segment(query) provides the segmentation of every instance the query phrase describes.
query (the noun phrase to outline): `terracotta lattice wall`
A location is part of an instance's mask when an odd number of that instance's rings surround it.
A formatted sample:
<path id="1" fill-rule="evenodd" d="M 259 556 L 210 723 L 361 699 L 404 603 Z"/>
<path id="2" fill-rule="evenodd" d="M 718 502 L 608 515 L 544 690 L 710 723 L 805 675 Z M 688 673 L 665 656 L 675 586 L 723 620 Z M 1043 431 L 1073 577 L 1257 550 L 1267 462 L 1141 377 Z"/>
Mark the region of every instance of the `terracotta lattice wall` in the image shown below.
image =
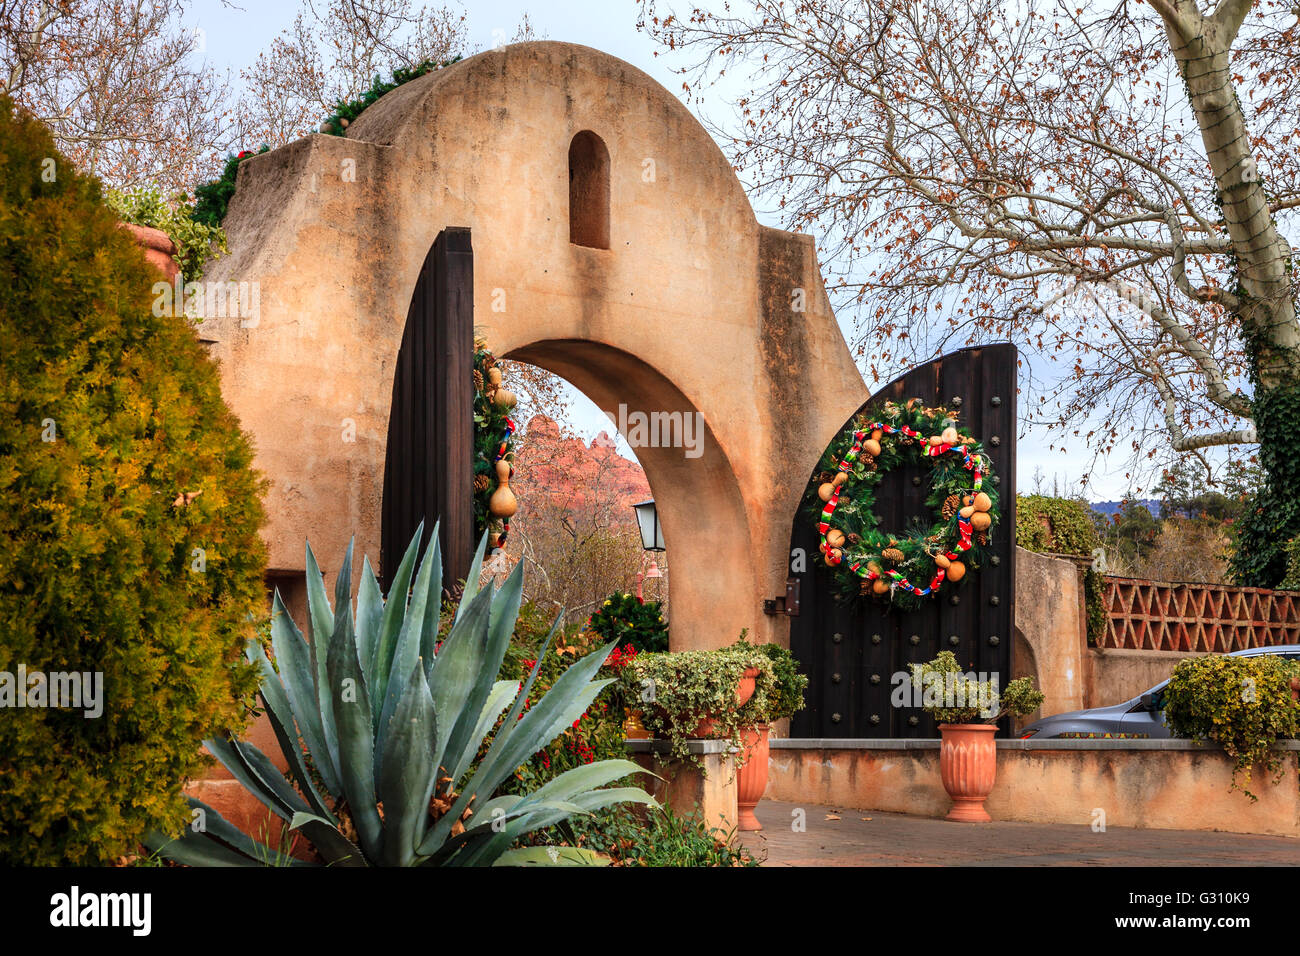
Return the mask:
<path id="1" fill-rule="evenodd" d="M 1217 653 L 1226 653 L 1244 648 L 1300 642 L 1300 592 L 1280 591 L 1191 583 L 1175 584 L 1109 576 L 1105 577 L 1104 604 L 1109 618 L 1102 646 L 1123 649 Z"/>

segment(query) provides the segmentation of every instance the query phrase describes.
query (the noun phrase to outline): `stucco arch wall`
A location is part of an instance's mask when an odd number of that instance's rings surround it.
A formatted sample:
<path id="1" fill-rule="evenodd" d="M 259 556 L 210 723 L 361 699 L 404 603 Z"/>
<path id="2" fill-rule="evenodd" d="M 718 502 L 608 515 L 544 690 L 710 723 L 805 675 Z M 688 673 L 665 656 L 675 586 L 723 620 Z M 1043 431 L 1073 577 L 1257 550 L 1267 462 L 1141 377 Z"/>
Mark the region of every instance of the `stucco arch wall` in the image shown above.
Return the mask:
<path id="1" fill-rule="evenodd" d="M 810 238 L 760 226 L 723 153 L 682 105 L 639 69 L 588 48 L 546 41 L 496 49 L 405 85 L 373 105 L 343 137 L 313 136 L 243 163 L 226 223 L 232 253 L 210 266 L 208 279 L 259 282 L 262 306 L 257 322 L 210 318 L 201 328 L 222 363 L 224 393 L 258 444 L 258 463 L 271 479 L 268 534 L 273 569 L 300 570 L 306 535 L 331 568 L 353 532 L 360 548 L 377 557 L 384 454 L 394 364 L 416 275 L 435 236 L 444 226 L 469 226 L 474 244 L 475 323 L 494 349 L 555 369 L 605 407 L 701 411 L 712 436 L 703 460 L 674 460 L 669 450 L 641 449 L 674 549 L 674 646 L 715 646 L 732 641 L 743 626 L 760 638 L 786 640 L 781 620 L 763 616 L 760 602 L 783 591 L 790 521 L 807 475 L 835 430 L 868 396 L 827 303 Z M 568 148 L 581 129 L 600 135 L 610 153 L 610 250 L 571 245 L 568 227 Z M 718 515 L 702 529 L 698 515 Z"/>

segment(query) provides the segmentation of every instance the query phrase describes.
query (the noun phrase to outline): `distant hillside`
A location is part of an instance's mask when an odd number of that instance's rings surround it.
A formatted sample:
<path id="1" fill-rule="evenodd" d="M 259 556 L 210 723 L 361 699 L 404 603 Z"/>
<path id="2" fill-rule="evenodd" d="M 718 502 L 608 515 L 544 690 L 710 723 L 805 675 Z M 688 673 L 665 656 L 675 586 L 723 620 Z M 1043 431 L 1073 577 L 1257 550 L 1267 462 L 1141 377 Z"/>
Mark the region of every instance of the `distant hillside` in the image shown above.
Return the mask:
<path id="1" fill-rule="evenodd" d="M 1102 502 L 1091 502 L 1090 506 L 1093 511 L 1108 517 L 1113 516 L 1119 512 L 1123 503 L 1122 501 L 1104 501 Z M 1156 499 L 1139 499 L 1138 503 L 1146 507 L 1149 512 L 1155 517 L 1159 517 L 1160 509 L 1160 501 Z"/>

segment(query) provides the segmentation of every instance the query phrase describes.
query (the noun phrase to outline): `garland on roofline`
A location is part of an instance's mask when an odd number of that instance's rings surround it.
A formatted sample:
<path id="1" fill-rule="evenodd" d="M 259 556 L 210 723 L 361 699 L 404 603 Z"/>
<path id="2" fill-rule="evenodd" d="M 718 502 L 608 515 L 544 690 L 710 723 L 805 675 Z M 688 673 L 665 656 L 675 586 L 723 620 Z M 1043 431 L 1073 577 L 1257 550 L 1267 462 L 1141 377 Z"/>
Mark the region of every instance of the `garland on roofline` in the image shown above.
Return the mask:
<path id="1" fill-rule="evenodd" d="M 985 561 L 985 551 L 999 519 L 997 490 L 992 478 L 992 464 L 981 443 L 959 427 L 956 413 L 943 407 L 931 408 L 915 398 L 902 405 L 887 400 L 879 411 L 859 414 L 826 450 L 805 495 L 805 512 L 818 526 L 821 558 L 842 599 L 876 599 L 907 610 L 919 606 L 925 599 L 950 589 Z M 930 467 L 930 489 L 926 501 L 936 514 L 932 525 L 915 519 L 904 533 L 882 530 L 874 510 L 877 486 L 892 468 L 910 464 Z"/>

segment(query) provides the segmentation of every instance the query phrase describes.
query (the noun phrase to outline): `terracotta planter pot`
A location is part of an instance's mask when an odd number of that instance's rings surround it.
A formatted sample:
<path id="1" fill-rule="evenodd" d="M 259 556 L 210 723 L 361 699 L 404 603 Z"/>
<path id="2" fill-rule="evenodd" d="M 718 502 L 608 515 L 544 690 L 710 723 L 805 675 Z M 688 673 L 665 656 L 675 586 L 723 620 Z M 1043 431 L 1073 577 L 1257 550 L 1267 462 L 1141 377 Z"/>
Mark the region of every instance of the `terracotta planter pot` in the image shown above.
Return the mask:
<path id="1" fill-rule="evenodd" d="M 169 282 L 173 282 L 179 273 L 179 266 L 174 258 L 178 249 L 165 232 L 154 228 L 119 222 L 120 227 L 127 231 L 140 246 L 144 248 L 146 260 L 157 268 Z"/>
<path id="2" fill-rule="evenodd" d="M 960 822 L 991 822 L 991 818 L 984 808 L 984 802 L 993 787 L 996 769 L 995 724 L 939 724 L 942 737 L 940 756 L 941 781 L 955 803 L 945 819 Z"/>
<path id="3" fill-rule="evenodd" d="M 755 806 L 761 799 L 767 786 L 769 767 L 769 725 L 762 724 L 742 730 L 741 735 L 744 744 L 743 763 L 739 769 L 737 782 L 738 826 L 740 830 L 762 830 L 761 826 L 754 813 Z"/>
<path id="4" fill-rule="evenodd" d="M 751 699 L 756 689 L 756 679 L 759 673 L 758 668 L 747 668 L 738 685 L 736 693 L 736 708 L 741 707 Z M 689 736 L 693 738 L 711 738 L 715 736 L 715 730 L 719 714 L 705 714 L 700 716 L 699 720 L 694 730 Z"/>

